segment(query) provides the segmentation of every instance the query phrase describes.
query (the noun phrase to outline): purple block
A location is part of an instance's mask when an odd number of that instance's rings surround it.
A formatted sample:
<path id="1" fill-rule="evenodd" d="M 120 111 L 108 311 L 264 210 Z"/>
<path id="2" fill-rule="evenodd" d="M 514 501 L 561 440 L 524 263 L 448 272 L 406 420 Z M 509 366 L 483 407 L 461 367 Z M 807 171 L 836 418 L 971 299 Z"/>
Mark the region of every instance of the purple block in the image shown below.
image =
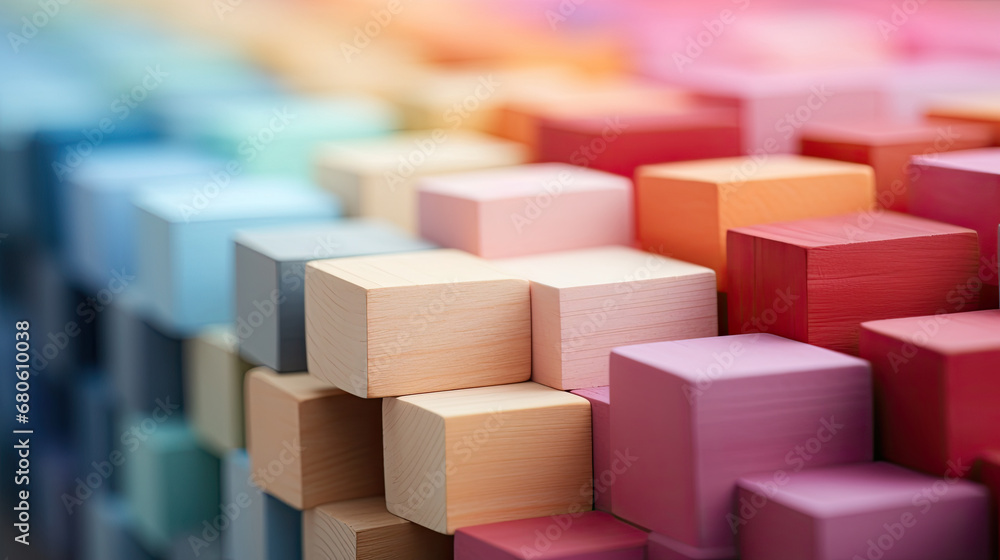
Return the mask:
<path id="1" fill-rule="evenodd" d="M 864 360 L 766 333 L 653 343 L 617 348 L 611 354 L 611 449 L 631 458 L 630 466 L 618 475 L 614 488 L 613 514 L 693 548 L 714 550 L 716 555 L 734 551 L 734 532 L 726 519 L 736 495 L 736 479 L 747 473 L 768 471 L 790 477 L 804 468 L 865 461 L 872 459 L 872 402 L 870 365 Z"/>
<path id="2" fill-rule="evenodd" d="M 953 476 L 936 478 L 888 463 L 866 463 L 805 470 L 778 484 L 771 473 L 742 477 L 739 482 L 739 497 L 733 520 L 739 527 L 740 554 L 743 560 L 829 560 L 852 559 L 905 560 L 985 560 L 991 557 L 990 499 L 987 487 Z"/>
<path id="3" fill-rule="evenodd" d="M 648 538 L 646 560 L 736 560 L 736 555 L 733 547 L 709 548 L 699 548 L 690 546 L 656 533 L 649 533 Z"/>
<path id="4" fill-rule="evenodd" d="M 592 388 L 575 390 L 570 392 L 585 398 L 591 403 L 594 486 L 595 509 L 608 512 L 612 512 L 612 490 L 617 478 L 618 472 L 626 467 L 621 459 L 615 462 L 610 445 L 610 398 L 608 385 Z"/>

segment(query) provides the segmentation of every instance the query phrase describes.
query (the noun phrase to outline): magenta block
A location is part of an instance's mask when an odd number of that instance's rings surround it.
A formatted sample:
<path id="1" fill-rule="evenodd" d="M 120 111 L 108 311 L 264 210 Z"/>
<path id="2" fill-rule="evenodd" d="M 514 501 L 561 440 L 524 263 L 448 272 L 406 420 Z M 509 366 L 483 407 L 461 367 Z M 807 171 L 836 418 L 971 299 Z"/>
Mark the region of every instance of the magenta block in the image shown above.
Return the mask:
<path id="1" fill-rule="evenodd" d="M 545 560 L 640 560 L 645 559 L 646 533 L 616 519 L 605 512 L 589 511 L 562 515 L 512 521 L 462 528 L 455 532 L 455 560 L 520 560 L 526 558 Z"/>
<path id="2" fill-rule="evenodd" d="M 864 463 L 806 470 L 778 481 L 771 472 L 740 478 L 739 499 L 731 521 L 739 529 L 740 557 L 744 560 L 832 560 L 851 559 L 906 560 L 985 560 L 990 557 L 990 494 L 985 487 L 956 477 L 936 478 L 887 463 Z"/>
<path id="3" fill-rule="evenodd" d="M 699 548 L 690 546 L 656 533 L 650 533 L 648 536 L 646 560 L 736 560 L 736 555 L 733 547 L 709 548 Z"/>
<path id="4" fill-rule="evenodd" d="M 743 474 L 756 472 L 795 473 L 805 468 L 872 460 L 872 402 L 870 365 L 864 360 L 768 334 L 750 334 L 655 343 L 616 348 L 611 355 L 611 449 L 632 458 L 631 466 L 616 478 L 612 508 L 615 515 L 689 546 L 704 549 L 734 548 L 734 534 L 726 520 L 736 494 L 736 480 Z"/>
<path id="5" fill-rule="evenodd" d="M 612 456 L 610 444 L 610 395 L 608 386 L 590 388 L 571 391 L 572 393 L 585 398 L 591 403 L 594 486 L 595 509 L 607 512 L 612 511 L 612 490 L 620 470 L 626 469 L 626 460 Z"/>

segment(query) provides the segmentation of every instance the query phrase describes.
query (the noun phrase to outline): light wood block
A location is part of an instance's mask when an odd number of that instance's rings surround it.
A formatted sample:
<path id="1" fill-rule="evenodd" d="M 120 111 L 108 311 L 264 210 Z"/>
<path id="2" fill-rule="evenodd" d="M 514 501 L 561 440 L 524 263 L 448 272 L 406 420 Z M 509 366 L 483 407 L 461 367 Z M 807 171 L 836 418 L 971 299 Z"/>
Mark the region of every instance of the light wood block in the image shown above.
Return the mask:
<path id="1" fill-rule="evenodd" d="M 924 156 L 913 158 L 914 176 L 912 185 L 910 212 L 916 215 L 977 230 L 981 256 L 976 278 L 969 278 L 970 286 L 980 282 L 983 286 L 980 309 L 997 309 L 998 301 L 998 246 L 997 228 L 1000 223 L 1000 147 Z M 970 302 L 958 302 L 946 308 L 950 313 L 972 309 Z"/>
<path id="2" fill-rule="evenodd" d="M 556 560 L 586 560 L 599 558 L 603 560 L 645 560 L 647 536 L 645 532 L 616 519 L 608 513 L 592 511 L 511 521 L 463 528 L 455 532 L 455 560 L 520 560 L 526 558 L 542 558 Z"/>
<path id="3" fill-rule="evenodd" d="M 609 245 L 630 245 L 634 234 L 631 183 L 629 179 L 602 172 L 563 164 L 549 163 L 518 166 L 505 169 L 427 178 L 419 183 L 419 224 L 421 236 L 442 246 L 461 249 L 486 258 L 504 258 Z"/>
<path id="4" fill-rule="evenodd" d="M 1000 310 L 983 310 L 964 313 L 942 314 L 867 322 L 861 326 L 861 355 L 872 362 L 876 391 L 876 406 L 881 454 L 889 461 L 939 477 L 953 464 L 969 465 L 987 450 L 1000 448 L 1000 433 L 996 428 L 1000 419 L 1000 383 L 996 366 L 1000 357 Z"/>
<path id="5" fill-rule="evenodd" d="M 687 545 L 715 555 L 736 545 L 726 514 L 731 511 L 738 477 L 749 472 L 772 472 L 795 477 L 803 468 L 871 460 L 873 443 L 871 370 L 864 360 L 764 333 L 655 343 L 617 348 L 611 354 L 611 449 L 629 459 L 614 483 L 613 514 Z"/>
<path id="6" fill-rule="evenodd" d="M 608 385 L 608 361 L 611 349 L 623 345 L 717 335 L 717 304 L 715 274 L 711 269 L 625 247 L 603 247 L 495 261 L 498 267 L 531 281 L 532 333 L 532 380 L 563 391 Z"/>
<path id="7" fill-rule="evenodd" d="M 989 126 L 992 132 L 992 146 L 1000 146 L 1000 94 L 992 93 L 969 93 L 952 95 L 932 102 L 926 113 L 929 118 L 937 122 L 975 123 Z"/>
<path id="8" fill-rule="evenodd" d="M 246 451 L 241 449 L 230 452 L 223 460 L 221 477 L 223 504 L 227 507 L 236 506 L 238 514 L 232 515 L 229 528 L 221 532 L 223 558 L 230 560 L 264 560 L 265 544 L 263 525 L 263 515 L 264 493 L 252 482 L 257 479 L 251 471 L 250 458 Z"/>
<path id="9" fill-rule="evenodd" d="M 312 261 L 306 267 L 306 326 L 309 373 L 356 396 L 372 398 L 518 382 L 530 378 L 531 324 L 528 282 L 498 270 L 485 261 L 457 250 L 437 250 L 401 254 Z"/>
<path id="10" fill-rule="evenodd" d="M 968 289 L 967 283 L 977 275 L 978 243 L 973 230 L 903 214 L 883 211 L 735 228 L 728 232 L 730 283 L 728 307 L 730 332 L 766 332 L 850 354 L 857 354 L 860 324 L 865 321 L 939 313 L 954 307 L 956 300 L 974 309 L 978 304 L 979 288 Z"/>
<path id="11" fill-rule="evenodd" d="M 641 248 L 714 269 L 717 275 L 718 291 L 727 292 L 726 256 L 727 252 L 726 230 L 733 228 L 771 222 L 832 215 L 868 210 L 875 206 L 873 172 L 869 166 L 806 157 L 773 155 L 765 158 L 730 158 L 645 166 L 637 171 L 638 226 Z"/>
<path id="12" fill-rule="evenodd" d="M 581 397 L 529 382 L 384 399 L 383 404 L 386 498 L 388 511 L 441 533 L 453 534 L 460 527 L 591 509 L 592 459 L 590 405 Z"/>
<path id="13" fill-rule="evenodd" d="M 908 208 L 910 180 L 909 164 L 912 156 L 984 147 L 991 144 L 991 133 L 986 126 L 963 124 L 946 124 L 936 125 L 928 123 L 889 121 L 855 121 L 835 123 L 808 123 L 802 130 L 801 153 L 806 156 L 824 158 L 870 165 L 873 169 L 877 193 L 876 198 L 879 207 L 905 213 Z"/>
<path id="14" fill-rule="evenodd" d="M 592 439 L 594 483 L 593 489 L 595 509 L 607 512 L 612 512 L 612 492 L 618 473 L 624 466 L 621 460 L 612 453 L 610 442 L 610 386 L 574 390 L 570 392 L 588 400 L 591 406 L 592 428 Z"/>
<path id="15" fill-rule="evenodd" d="M 257 484 L 265 491 L 297 509 L 308 509 L 328 502 L 383 494 L 381 408 L 379 401 L 360 400 L 305 373 L 279 374 L 266 368 L 256 368 L 246 375 L 246 418 L 248 450 Z"/>
<path id="16" fill-rule="evenodd" d="M 918 560 L 938 560 L 942 558 L 986 560 L 991 557 L 991 523 L 988 491 L 980 485 L 946 476 L 942 479 L 914 472 L 889 463 L 867 463 L 806 470 L 788 478 L 783 484 L 776 483 L 772 473 L 744 476 L 739 481 L 739 497 L 734 514 L 739 521 L 740 558 L 747 560 L 830 560 L 855 557 Z"/>
<path id="17" fill-rule="evenodd" d="M 384 496 L 379 496 L 322 505 L 304 512 L 303 533 L 304 560 L 377 560 L 390 557 L 402 560 L 446 560 L 453 557 L 453 538 L 427 529 L 388 512 Z"/>
<path id="18" fill-rule="evenodd" d="M 325 189 L 341 198 L 347 215 L 369 217 L 385 220 L 409 232 L 417 231 L 417 194 L 415 184 L 423 176 L 460 172 L 521 164 L 526 161 L 526 151 L 520 144 L 483 134 L 466 131 L 436 129 L 395 134 L 378 138 L 322 145 L 318 152 L 316 170 L 317 181 Z"/>
<path id="19" fill-rule="evenodd" d="M 244 448 L 244 398 L 243 391 L 245 374 L 252 366 L 239 357 L 237 340 L 234 330 L 228 325 L 207 329 L 195 337 L 184 341 L 185 401 L 193 429 L 200 442 L 208 449 L 222 459 L 230 450 Z"/>

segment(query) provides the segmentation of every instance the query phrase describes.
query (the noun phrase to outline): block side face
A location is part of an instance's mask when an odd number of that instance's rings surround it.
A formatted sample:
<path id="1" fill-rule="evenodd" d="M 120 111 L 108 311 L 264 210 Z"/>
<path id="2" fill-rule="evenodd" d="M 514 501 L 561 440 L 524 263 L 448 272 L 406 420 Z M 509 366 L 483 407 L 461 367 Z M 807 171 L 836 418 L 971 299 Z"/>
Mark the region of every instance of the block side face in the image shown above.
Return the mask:
<path id="1" fill-rule="evenodd" d="M 731 231 L 727 236 L 733 244 L 727 261 L 734 267 L 728 296 L 729 334 L 768 333 L 803 342 L 809 342 L 808 321 L 809 300 L 806 280 L 807 266 L 807 252 L 802 248 L 761 238 L 737 231 Z"/>
<path id="2" fill-rule="evenodd" d="M 357 536 L 357 558 L 391 558 L 403 551 L 406 551 L 406 557 L 415 560 L 440 560 L 452 558 L 454 545 L 452 537 L 429 530 L 414 523 L 402 523 L 359 532 Z"/>
<path id="3" fill-rule="evenodd" d="M 448 479 L 455 467 L 449 464 L 446 454 L 446 431 L 444 419 L 416 405 L 394 398 L 387 398 L 382 401 L 385 488 L 386 506 L 391 513 L 442 534 L 447 533 L 447 515 Z"/>
<path id="4" fill-rule="evenodd" d="M 256 371 L 247 376 L 245 387 L 246 403 L 245 407 L 247 446 L 253 473 L 266 468 L 272 463 L 284 466 L 280 475 L 268 480 L 258 480 L 262 490 L 280 498 L 287 503 L 300 508 L 302 504 L 302 464 L 300 453 L 295 453 L 296 446 L 301 446 L 300 426 L 298 404 L 292 397 L 279 391 Z"/>
<path id="5" fill-rule="evenodd" d="M 244 444 L 244 416 L 243 412 L 244 398 L 243 391 L 244 375 L 249 367 L 236 355 L 234 346 L 227 348 L 208 343 L 203 337 L 184 341 L 186 385 L 190 390 L 185 399 L 193 428 L 200 441 L 218 455 L 225 455 L 229 450 L 242 448 Z"/>
<path id="6" fill-rule="evenodd" d="M 260 307 L 269 310 L 268 302 L 273 303 L 276 308 L 276 331 L 274 335 L 275 349 L 277 357 L 276 371 L 283 372 L 303 371 L 307 369 L 305 321 L 305 261 L 292 261 L 278 264 L 275 281 L 277 285 L 277 290 L 265 294 L 260 306 L 255 306 L 260 313 Z"/>
<path id="7" fill-rule="evenodd" d="M 311 374 L 352 394 L 363 397 L 368 396 L 368 291 L 357 285 L 308 265 L 306 269 L 305 302 L 305 323 L 308 369 Z"/>
<path id="8" fill-rule="evenodd" d="M 331 558 L 357 558 L 357 541 L 356 534 L 347 524 L 326 512 L 321 508 L 306 510 L 303 514 L 303 560 L 319 560 Z"/>
<path id="9" fill-rule="evenodd" d="M 456 248 L 481 256 L 479 240 L 482 234 L 483 225 L 480 219 L 477 202 L 442 193 L 420 190 L 417 196 L 417 208 L 419 231 L 420 236 L 443 247 Z"/>
<path id="10" fill-rule="evenodd" d="M 237 242 L 235 250 L 235 278 L 237 336 L 239 340 L 240 353 L 253 361 L 280 371 L 279 356 L 280 315 L 284 305 L 277 303 L 273 295 L 278 293 L 279 266 L 275 261 Z M 265 310 L 272 309 L 271 313 L 264 313 L 259 309 L 262 305 Z"/>
<path id="11" fill-rule="evenodd" d="M 317 171 L 317 184 L 327 191 L 337 196 L 341 203 L 345 216 L 361 216 L 366 209 L 363 203 L 362 177 L 356 173 L 346 169 L 342 169 L 321 160 L 320 164 L 315 167 Z"/>
<path id="12" fill-rule="evenodd" d="M 137 246 L 145 249 L 136 253 L 136 269 L 138 294 L 144 304 L 149 306 L 154 314 L 162 318 L 170 317 L 173 307 L 174 294 L 173 271 L 175 269 L 173 255 L 175 250 L 169 224 L 155 215 L 138 207 L 134 209 L 137 217 Z"/>
<path id="13" fill-rule="evenodd" d="M 563 367 L 562 350 L 564 345 L 562 335 L 563 327 L 561 301 L 563 290 L 535 282 L 530 284 L 531 330 L 531 381 L 562 390 L 566 389 L 563 377 Z"/>
<path id="14" fill-rule="evenodd" d="M 368 397 L 384 397 L 521 382 L 531 378 L 531 337 L 530 296 L 527 282 L 520 280 L 477 281 L 375 290 L 369 293 L 368 314 Z"/>
<path id="15" fill-rule="evenodd" d="M 992 427 L 1000 425 L 1000 407 L 996 406 L 1000 399 L 1000 385 L 997 378 L 997 366 L 1000 362 L 1000 350 L 945 357 L 942 375 L 942 398 L 945 409 L 945 431 L 947 458 L 957 463 L 970 464 L 987 451 L 1000 449 L 1000 437 Z"/>
<path id="16" fill-rule="evenodd" d="M 766 490 L 750 485 L 741 485 L 736 492 L 736 505 L 735 512 L 729 514 L 730 523 L 738 533 L 737 540 L 741 557 L 750 558 L 764 558 L 776 560 L 816 560 L 829 557 L 818 554 L 818 545 L 821 538 L 817 533 L 821 530 L 813 519 L 784 505 L 769 500 Z"/>

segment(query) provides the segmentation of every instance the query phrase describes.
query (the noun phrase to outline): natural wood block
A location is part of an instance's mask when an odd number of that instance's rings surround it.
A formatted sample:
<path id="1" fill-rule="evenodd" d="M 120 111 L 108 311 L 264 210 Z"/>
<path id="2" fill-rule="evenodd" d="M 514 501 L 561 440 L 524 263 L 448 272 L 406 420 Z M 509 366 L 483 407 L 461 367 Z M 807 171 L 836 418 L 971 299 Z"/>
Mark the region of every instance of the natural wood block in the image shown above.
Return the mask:
<path id="1" fill-rule="evenodd" d="M 977 275 L 967 279 L 971 288 L 982 283 L 981 309 L 994 309 L 998 307 L 998 268 L 997 261 L 998 245 L 997 229 L 1000 222 L 1000 147 L 915 157 L 913 161 L 914 175 L 911 192 L 910 212 L 916 215 L 973 229 L 979 234 L 980 262 Z M 974 309 L 974 302 L 957 300 L 946 308 L 950 313 Z"/>
<path id="2" fill-rule="evenodd" d="M 230 526 L 221 533 L 223 557 L 229 560 L 264 560 L 265 542 L 263 527 L 264 511 L 264 493 L 252 482 L 258 478 L 251 470 L 250 459 L 246 451 L 241 449 L 229 452 L 223 460 L 221 477 L 223 504 L 231 504 L 237 508 L 238 515 L 231 515 Z"/>
<path id="3" fill-rule="evenodd" d="M 184 341 L 185 402 L 193 430 L 201 443 L 220 458 L 226 456 L 229 451 L 244 448 L 244 396 L 243 391 L 245 374 L 252 366 L 239 357 L 237 340 L 233 329 L 228 325 L 207 329 L 195 337 Z"/>
<path id="4" fill-rule="evenodd" d="M 872 362 L 876 392 L 876 405 L 881 453 L 887 460 L 940 477 L 953 463 L 968 466 L 983 452 L 1000 447 L 1000 433 L 996 428 L 1000 419 L 1000 380 L 997 376 L 997 364 L 1000 359 L 1000 309 L 951 314 L 942 314 L 868 322 L 861 326 L 861 355 Z"/>
<path id="5" fill-rule="evenodd" d="M 992 146 L 1000 146 L 1000 95 L 995 94 L 969 93 L 953 95 L 932 102 L 926 113 L 927 117 L 936 122 L 972 123 L 981 124 L 989 126 L 992 132 Z"/>
<path id="6" fill-rule="evenodd" d="M 863 463 L 806 470 L 778 481 L 771 472 L 742 477 L 739 482 L 739 498 L 733 515 L 739 531 L 740 558 L 748 560 L 830 560 L 846 558 L 870 558 L 920 560 L 938 560 L 942 558 L 987 560 L 990 556 L 989 492 L 983 487 L 942 472 L 943 479 L 917 473 L 889 463 Z"/>
<path id="7" fill-rule="evenodd" d="M 637 172 L 638 226 L 641 248 L 711 268 L 716 271 L 719 292 L 727 292 L 726 254 L 727 250 L 726 231 L 733 228 L 777 221 L 833 215 L 872 209 L 874 204 L 873 172 L 869 166 L 798 156 L 771 156 L 721 159 L 672 163 L 642 167 Z"/>
<path id="8" fill-rule="evenodd" d="M 460 527 L 586 510 L 591 509 L 592 460 L 590 406 L 584 398 L 529 382 L 384 399 L 383 403 L 386 497 L 388 511 L 441 533 L 453 534 Z"/>
<path id="9" fill-rule="evenodd" d="M 648 535 L 647 552 L 647 560 L 737 560 L 736 550 L 732 547 L 706 548 L 693 547 L 654 532 Z"/>
<path id="10" fill-rule="evenodd" d="M 857 355 L 860 324 L 865 321 L 939 313 L 954 306 L 957 297 L 969 298 L 966 303 L 974 309 L 978 301 L 978 288 L 966 291 L 968 282 L 976 277 L 978 246 L 975 231 L 904 214 L 882 211 L 736 228 L 728 232 L 730 283 L 728 308 L 730 332 L 767 332 L 815 345 Z"/>
<path id="11" fill-rule="evenodd" d="M 586 560 L 599 558 L 603 560 L 645 560 L 646 536 L 645 532 L 616 519 L 608 513 L 592 511 L 580 511 L 570 514 L 524 519 L 463 528 L 455 532 L 455 560 L 519 560 L 525 558 L 537 558 L 557 560 Z"/>
<path id="12" fill-rule="evenodd" d="M 608 384 L 608 360 L 611 348 L 630 344 L 711 336 L 717 335 L 715 275 L 711 269 L 621 246 L 595 248 L 494 261 L 497 266 L 531 281 L 532 335 L 532 380 L 562 390 L 604 386 Z"/>
<path id="13" fill-rule="evenodd" d="M 247 359 L 280 372 L 302 371 L 306 369 L 305 315 L 304 306 L 305 263 L 310 260 L 431 249 L 434 245 L 412 237 L 387 224 L 373 221 L 348 219 L 312 225 L 300 225 L 240 231 L 236 236 L 236 336 L 239 341 L 240 353 Z"/>
<path id="14" fill-rule="evenodd" d="M 622 459 L 614 455 L 610 442 L 610 387 L 605 386 L 575 390 L 571 392 L 588 400 L 591 406 L 592 431 L 593 469 L 593 488 L 595 509 L 607 512 L 612 512 L 612 491 L 619 471 L 624 468 Z"/>
<path id="15" fill-rule="evenodd" d="M 517 166 L 504 169 L 426 178 L 419 183 L 419 226 L 421 236 L 442 246 L 461 249 L 486 258 L 503 258 L 608 245 L 630 245 L 633 237 L 632 187 L 629 179 L 602 172 L 563 164 L 549 163 Z"/>
<path id="16" fill-rule="evenodd" d="M 854 121 L 835 123 L 809 123 L 803 127 L 801 149 L 802 155 L 870 165 L 873 169 L 877 193 L 876 198 L 879 207 L 905 213 L 908 208 L 910 177 L 909 163 L 912 156 L 984 147 L 990 145 L 991 135 L 987 127 L 976 125 L 947 124 L 937 125 L 928 123 L 889 121 Z"/>
<path id="17" fill-rule="evenodd" d="M 259 474 L 255 481 L 262 489 L 297 509 L 308 509 L 327 502 L 383 494 L 381 408 L 379 402 L 359 399 L 304 373 L 278 374 L 266 368 L 256 368 L 248 373 L 246 383 L 246 419 L 248 448 L 253 472 Z"/>
<path id="18" fill-rule="evenodd" d="M 453 557 L 453 538 L 427 529 L 388 512 L 384 496 L 379 496 L 326 504 L 304 512 L 304 560 L 376 560 L 389 557 L 404 560 L 446 560 Z"/>
<path id="19" fill-rule="evenodd" d="M 356 396 L 372 398 L 518 382 L 530 378 L 531 325 L 528 282 L 500 271 L 481 259 L 453 249 L 400 254 L 313 261 L 306 266 L 306 327 L 309 373 Z"/>
<path id="20" fill-rule="evenodd" d="M 526 161 L 526 151 L 519 144 L 480 133 L 439 129 L 400 133 L 378 138 L 323 145 L 318 151 L 316 172 L 318 184 L 343 199 L 347 215 L 377 218 L 388 221 L 409 232 L 415 232 L 417 228 L 417 194 L 415 186 L 420 177 L 521 164 Z"/>
<path id="21" fill-rule="evenodd" d="M 778 472 L 792 476 L 803 468 L 872 460 L 872 403 L 870 366 L 864 360 L 768 334 L 750 334 L 618 347 L 611 354 L 611 449 L 625 457 L 625 467 L 615 480 L 612 508 L 614 514 L 691 547 L 715 552 L 734 547 L 734 535 L 726 518 L 732 507 L 738 477 L 749 472 Z"/>

